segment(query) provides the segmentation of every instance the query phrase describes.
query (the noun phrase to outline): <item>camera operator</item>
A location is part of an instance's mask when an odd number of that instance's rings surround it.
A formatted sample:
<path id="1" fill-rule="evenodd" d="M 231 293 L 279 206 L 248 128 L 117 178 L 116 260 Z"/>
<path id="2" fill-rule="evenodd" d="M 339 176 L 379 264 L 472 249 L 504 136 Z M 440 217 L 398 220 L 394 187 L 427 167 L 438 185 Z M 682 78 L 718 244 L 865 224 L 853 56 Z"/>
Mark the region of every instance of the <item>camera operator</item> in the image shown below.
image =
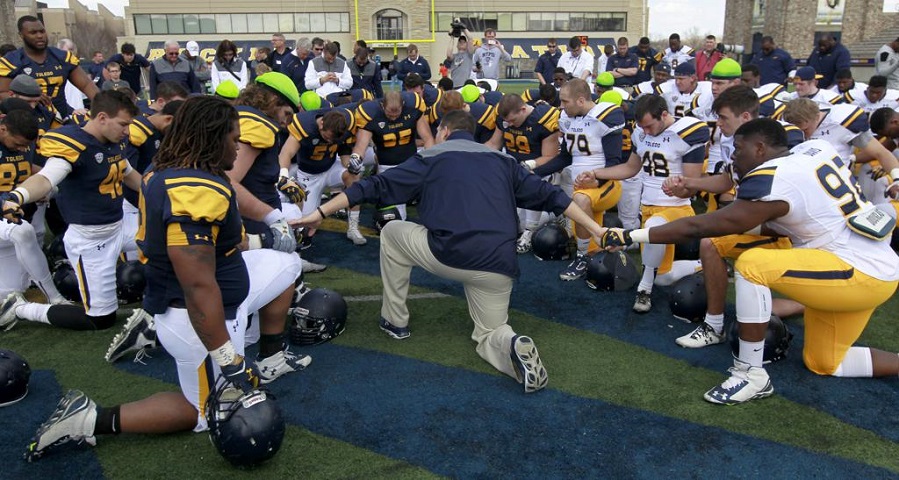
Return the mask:
<path id="1" fill-rule="evenodd" d="M 512 61 L 511 55 L 504 48 L 501 42 L 496 39 L 496 29 L 489 28 L 484 31 L 485 38 L 484 43 L 475 52 L 473 58 L 475 65 L 475 70 L 478 79 L 491 79 L 498 80 L 500 64 L 501 60 Z"/>
<path id="2" fill-rule="evenodd" d="M 469 39 L 473 38 L 470 31 L 456 18 L 452 24 L 453 27 L 449 33 L 450 41 L 447 47 L 445 64 L 448 69 L 455 89 L 463 86 L 465 81 L 473 77 L 473 60 L 474 48 Z"/>
<path id="3" fill-rule="evenodd" d="M 708 35 L 705 39 L 703 49 L 697 53 L 695 59 L 697 75 L 700 80 L 706 80 L 711 71 L 714 67 L 721 59 L 725 58 L 723 53 L 724 45 L 717 42 L 715 35 Z"/>

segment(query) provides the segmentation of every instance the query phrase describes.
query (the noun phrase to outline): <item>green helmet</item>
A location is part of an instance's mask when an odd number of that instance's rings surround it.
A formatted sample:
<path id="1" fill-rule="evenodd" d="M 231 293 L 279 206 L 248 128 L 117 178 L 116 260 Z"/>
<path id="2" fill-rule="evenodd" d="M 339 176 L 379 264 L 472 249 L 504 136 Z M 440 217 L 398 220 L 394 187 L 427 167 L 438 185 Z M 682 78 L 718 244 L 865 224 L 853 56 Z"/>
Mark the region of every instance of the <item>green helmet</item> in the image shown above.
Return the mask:
<path id="1" fill-rule="evenodd" d="M 309 90 L 311 91 L 305 91 L 302 95 L 301 93 L 299 103 L 304 111 L 310 111 L 320 109 L 322 104 L 322 99 L 316 92 Z"/>
<path id="2" fill-rule="evenodd" d="M 217 87 L 215 91 L 215 95 L 229 100 L 233 100 L 239 96 L 239 89 L 233 82 L 229 81 L 222 81 Z"/>
<path id="3" fill-rule="evenodd" d="M 597 76 L 596 80 L 596 84 L 603 87 L 609 87 L 614 86 L 615 82 L 614 76 L 609 72 L 602 72 Z"/>
<path id="4" fill-rule="evenodd" d="M 612 103 L 619 106 L 623 103 L 623 97 L 618 91 L 614 90 L 610 90 L 603 93 L 599 98 L 599 102 L 603 102 Z"/>
<path id="5" fill-rule="evenodd" d="M 738 62 L 729 58 L 725 58 L 716 63 L 709 76 L 712 79 L 720 79 L 727 80 L 740 78 L 742 74 L 742 69 Z"/>
<path id="6" fill-rule="evenodd" d="M 469 84 L 464 86 L 460 89 L 460 93 L 463 99 L 467 103 L 472 103 L 478 101 L 483 90 L 478 87 L 474 85 Z"/>
<path id="7" fill-rule="evenodd" d="M 280 96 L 297 112 L 300 101 L 300 96 L 295 84 L 288 76 L 278 72 L 268 72 L 258 76 L 255 80 L 257 84 L 266 88 L 272 91 Z"/>

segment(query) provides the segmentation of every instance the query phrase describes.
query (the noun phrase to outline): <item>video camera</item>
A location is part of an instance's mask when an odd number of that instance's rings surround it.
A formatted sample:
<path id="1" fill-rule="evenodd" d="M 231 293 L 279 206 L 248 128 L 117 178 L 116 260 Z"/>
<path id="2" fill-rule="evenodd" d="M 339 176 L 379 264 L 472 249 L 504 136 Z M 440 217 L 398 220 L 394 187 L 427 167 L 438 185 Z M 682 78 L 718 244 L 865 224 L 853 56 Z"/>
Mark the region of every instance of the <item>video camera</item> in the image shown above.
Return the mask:
<path id="1" fill-rule="evenodd" d="M 462 23 L 460 18 L 454 18 L 451 24 L 451 28 L 450 36 L 459 38 L 462 34 L 462 32 L 468 27 L 463 23 Z"/>
<path id="2" fill-rule="evenodd" d="M 718 42 L 716 46 L 717 50 L 722 53 L 726 53 L 743 54 L 744 52 L 744 45 L 728 44 Z"/>

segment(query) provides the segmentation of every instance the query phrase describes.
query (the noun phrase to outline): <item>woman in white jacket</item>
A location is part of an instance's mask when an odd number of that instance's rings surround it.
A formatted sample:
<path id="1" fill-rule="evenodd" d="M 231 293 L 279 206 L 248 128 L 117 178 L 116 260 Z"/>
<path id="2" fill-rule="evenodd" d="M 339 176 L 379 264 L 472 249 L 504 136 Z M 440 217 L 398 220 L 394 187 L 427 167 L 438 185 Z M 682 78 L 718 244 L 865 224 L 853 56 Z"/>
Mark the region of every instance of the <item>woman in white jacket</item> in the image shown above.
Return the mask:
<path id="1" fill-rule="evenodd" d="M 216 55 L 212 65 L 211 74 L 212 89 L 214 92 L 220 83 L 226 81 L 230 81 L 236 85 L 240 91 L 246 87 L 248 81 L 247 63 L 237 55 L 237 47 L 231 40 L 223 40 L 217 47 Z"/>

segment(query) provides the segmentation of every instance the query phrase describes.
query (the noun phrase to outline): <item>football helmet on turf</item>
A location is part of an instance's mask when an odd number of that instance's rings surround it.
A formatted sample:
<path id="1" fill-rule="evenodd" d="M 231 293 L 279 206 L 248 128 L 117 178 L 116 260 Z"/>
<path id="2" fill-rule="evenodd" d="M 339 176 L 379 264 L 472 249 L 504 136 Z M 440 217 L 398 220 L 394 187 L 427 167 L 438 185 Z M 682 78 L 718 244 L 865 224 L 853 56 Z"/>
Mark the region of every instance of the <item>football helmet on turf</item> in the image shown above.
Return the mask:
<path id="1" fill-rule="evenodd" d="M 673 316 L 686 322 L 696 323 L 702 321 L 705 317 L 707 306 L 707 296 L 705 288 L 705 280 L 702 272 L 698 272 L 682 278 L 673 284 L 670 291 L 669 304 Z"/>
<path id="2" fill-rule="evenodd" d="M 128 261 L 118 265 L 116 271 L 116 276 L 117 296 L 120 304 L 130 304 L 139 302 L 142 300 L 146 283 L 144 270 L 145 266 L 138 261 Z"/>
<path id="3" fill-rule="evenodd" d="M 772 314 L 769 320 L 765 340 L 763 359 L 765 364 L 778 361 L 786 357 L 792 341 L 793 335 L 785 323 L 777 316 Z M 737 321 L 733 321 L 730 328 L 729 337 L 734 357 L 738 357 L 739 353 L 739 330 Z"/>
<path id="4" fill-rule="evenodd" d="M 28 391 L 28 387 L 31 371 L 29 365 L 24 359 L 14 352 L 6 349 L 0 349 L 0 407 L 4 407 L 10 405 L 19 401 L 27 395 Z"/>
<path id="5" fill-rule="evenodd" d="M 535 231 L 531 240 L 532 250 L 535 256 L 540 260 L 564 260 L 570 258 L 569 241 L 569 236 L 565 229 L 554 222 L 550 222 L 545 224 Z"/>
<path id="6" fill-rule="evenodd" d="M 270 392 L 254 389 L 246 393 L 234 388 L 227 382 L 220 381 L 216 390 L 207 397 L 205 413 L 211 441 L 221 455 L 233 465 L 239 467 L 252 467 L 272 458 L 280 448 L 286 428 L 281 412 Z"/>
<path id="7" fill-rule="evenodd" d="M 674 260 L 698 260 L 700 256 L 700 241 L 698 238 L 685 242 L 675 244 Z"/>
<path id="8" fill-rule="evenodd" d="M 65 250 L 65 246 L 63 240 L 63 235 L 58 235 L 43 249 L 49 265 L 53 265 L 60 260 L 64 260 L 67 258 Z"/>
<path id="9" fill-rule="evenodd" d="M 401 219 L 401 215 L 398 208 L 394 205 L 390 206 L 377 208 L 373 214 L 374 226 L 379 233 L 388 222 Z"/>
<path id="10" fill-rule="evenodd" d="M 293 311 L 293 321 L 290 328 L 290 342 L 295 345 L 316 345 L 329 341 L 338 336 L 345 330 L 347 315 L 347 303 L 339 293 L 332 290 L 321 288 L 316 288 L 309 291 L 302 296 Z"/>
<path id="11" fill-rule="evenodd" d="M 586 271 L 586 282 L 589 287 L 595 290 L 606 291 L 623 291 L 631 289 L 637 282 L 639 277 L 636 264 L 624 251 L 614 252 L 600 251 L 589 260 Z"/>
<path id="12" fill-rule="evenodd" d="M 68 260 L 60 260 L 54 264 L 52 279 L 57 289 L 63 297 L 70 301 L 79 303 L 82 302 L 79 283 L 74 269 Z"/>

